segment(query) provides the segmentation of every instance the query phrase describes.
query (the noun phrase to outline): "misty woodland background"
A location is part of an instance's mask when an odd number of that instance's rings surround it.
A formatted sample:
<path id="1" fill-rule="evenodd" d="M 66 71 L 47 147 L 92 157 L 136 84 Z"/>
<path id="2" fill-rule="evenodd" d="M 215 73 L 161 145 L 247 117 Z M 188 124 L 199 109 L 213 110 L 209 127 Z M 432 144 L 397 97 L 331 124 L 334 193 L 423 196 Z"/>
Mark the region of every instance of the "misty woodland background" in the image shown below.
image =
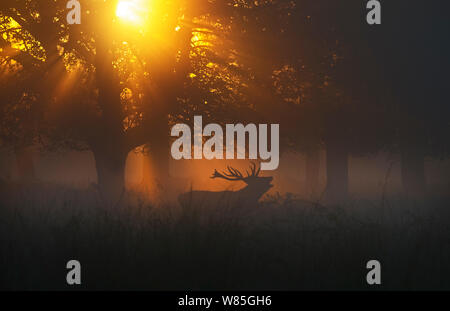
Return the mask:
<path id="1" fill-rule="evenodd" d="M 374 258 L 382 263 L 383 289 L 450 289 L 450 197 L 450 129 L 448 95 L 449 51 L 447 1 L 398 1 L 382 2 L 382 25 L 370 26 L 366 23 L 365 1 L 297 0 L 176 0 L 82 1 L 82 25 L 66 25 L 66 1 L 40 0 L 1 0 L 0 9 L 0 289 L 68 289 L 65 281 L 67 260 L 76 259 L 82 263 L 82 289 L 367 289 L 365 262 Z M 280 123 L 280 169 L 261 175 L 274 177 L 271 190 L 238 203 L 222 204 L 235 194 L 222 192 L 243 190 L 249 183 L 210 179 L 214 169 L 222 170 L 230 165 L 244 172 L 250 163 L 242 160 L 174 161 L 170 159 L 170 126 L 180 122 L 192 124 L 193 115 L 202 115 L 205 123 Z M 209 190 L 208 199 L 179 202 L 179 195 L 194 190 Z M 134 11 L 118 11 L 121 2 L 130 2 L 138 8 Z"/>

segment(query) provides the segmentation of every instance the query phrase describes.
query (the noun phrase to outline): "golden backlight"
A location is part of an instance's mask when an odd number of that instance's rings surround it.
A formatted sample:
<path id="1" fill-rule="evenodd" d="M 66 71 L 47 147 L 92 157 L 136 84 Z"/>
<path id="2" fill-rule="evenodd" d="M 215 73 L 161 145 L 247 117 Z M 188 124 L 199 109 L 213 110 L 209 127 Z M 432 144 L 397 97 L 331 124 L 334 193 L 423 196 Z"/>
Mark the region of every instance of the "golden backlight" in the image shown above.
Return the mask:
<path id="1" fill-rule="evenodd" d="M 150 4 L 151 0 L 122 0 L 118 2 L 116 10 L 116 16 L 124 22 L 137 26 L 144 26 L 147 17 L 150 10 Z"/>

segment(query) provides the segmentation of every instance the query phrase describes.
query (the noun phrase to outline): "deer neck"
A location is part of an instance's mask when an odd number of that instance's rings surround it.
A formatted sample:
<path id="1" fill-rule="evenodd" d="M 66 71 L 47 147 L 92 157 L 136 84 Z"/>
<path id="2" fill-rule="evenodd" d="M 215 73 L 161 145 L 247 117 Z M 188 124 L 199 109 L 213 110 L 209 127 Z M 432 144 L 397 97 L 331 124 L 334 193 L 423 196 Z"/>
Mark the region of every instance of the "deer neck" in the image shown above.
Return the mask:
<path id="1" fill-rule="evenodd" d="M 256 200 L 257 201 L 268 191 L 270 187 L 266 186 L 248 184 L 247 186 L 240 190 L 241 193 L 244 197 L 249 198 L 252 200 Z"/>

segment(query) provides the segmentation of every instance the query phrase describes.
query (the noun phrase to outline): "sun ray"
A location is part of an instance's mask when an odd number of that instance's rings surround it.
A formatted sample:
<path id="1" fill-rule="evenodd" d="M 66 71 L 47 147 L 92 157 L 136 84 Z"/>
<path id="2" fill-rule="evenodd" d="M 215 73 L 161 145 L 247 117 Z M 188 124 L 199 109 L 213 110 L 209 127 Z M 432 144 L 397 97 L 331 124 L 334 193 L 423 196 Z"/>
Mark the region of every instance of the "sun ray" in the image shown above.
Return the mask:
<path id="1" fill-rule="evenodd" d="M 116 10 L 116 16 L 122 21 L 126 23 L 141 27 L 145 24 L 150 8 L 150 1 L 138 0 L 122 0 L 118 2 Z"/>

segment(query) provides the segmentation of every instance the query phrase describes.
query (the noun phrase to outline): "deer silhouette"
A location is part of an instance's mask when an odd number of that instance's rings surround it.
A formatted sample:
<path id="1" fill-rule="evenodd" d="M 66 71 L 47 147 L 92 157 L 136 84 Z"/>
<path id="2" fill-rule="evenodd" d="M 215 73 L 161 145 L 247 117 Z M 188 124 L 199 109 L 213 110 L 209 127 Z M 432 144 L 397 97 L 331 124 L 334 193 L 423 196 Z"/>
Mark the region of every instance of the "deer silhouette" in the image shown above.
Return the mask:
<path id="1" fill-rule="evenodd" d="M 202 205 L 206 207 L 211 206 L 215 207 L 223 204 L 231 206 L 235 206 L 238 204 L 241 206 L 253 206 L 257 204 L 259 200 L 273 185 L 271 183 L 274 177 L 259 177 L 260 167 L 257 168 L 256 164 L 252 162 L 250 169 L 250 173 L 246 170 L 247 176 L 243 176 L 241 172 L 233 167 L 227 166 L 228 171 L 226 171 L 219 173 L 216 168 L 210 179 L 220 178 L 231 181 L 243 181 L 248 185 L 239 191 L 221 191 L 217 192 L 211 191 L 191 191 L 180 195 L 178 199 L 181 205 Z"/>

